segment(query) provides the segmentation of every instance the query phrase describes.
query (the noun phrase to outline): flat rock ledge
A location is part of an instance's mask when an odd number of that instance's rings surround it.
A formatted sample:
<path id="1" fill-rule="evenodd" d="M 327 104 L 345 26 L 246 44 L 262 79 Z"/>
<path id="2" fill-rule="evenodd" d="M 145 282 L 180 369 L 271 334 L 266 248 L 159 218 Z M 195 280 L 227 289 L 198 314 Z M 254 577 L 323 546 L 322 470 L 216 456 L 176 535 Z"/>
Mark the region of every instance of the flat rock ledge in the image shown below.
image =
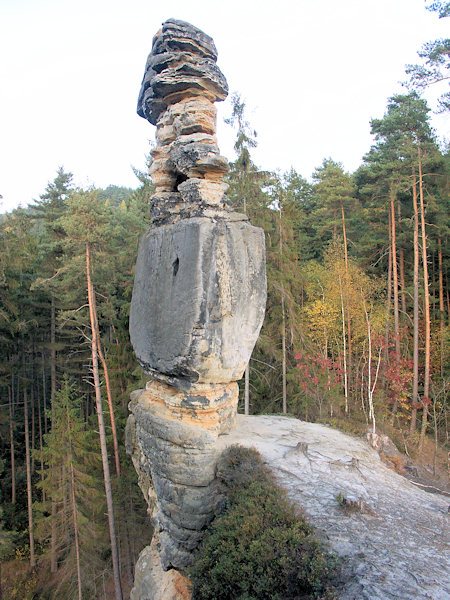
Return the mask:
<path id="1" fill-rule="evenodd" d="M 217 443 L 219 451 L 235 443 L 256 448 L 273 471 L 279 483 L 288 493 L 289 498 L 303 510 L 320 535 L 340 557 L 345 557 L 344 568 L 346 582 L 339 596 L 341 600 L 446 600 L 450 599 L 449 571 L 449 555 L 448 498 L 423 491 L 384 465 L 378 454 L 363 440 L 351 437 L 327 426 L 302 422 L 293 418 L 277 416 L 238 416 L 237 426 L 228 434 L 219 436 Z M 172 578 L 169 586 L 159 576 L 153 579 L 155 586 L 149 595 L 131 595 L 132 600 L 186 600 L 186 588 L 177 593 L 180 582 L 172 569 L 163 576 Z M 149 573 L 149 549 L 144 549 L 147 565 L 137 563 L 136 580 Z M 348 511 L 337 499 L 340 494 L 353 509 Z"/>
<path id="2" fill-rule="evenodd" d="M 307 423 L 288 417 L 262 416 L 238 417 L 237 427 L 227 436 L 219 437 L 219 445 L 224 448 L 235 443 L 255 447 L 271 467 L 279 483 L 288 493 L 289 498 L 303 509 L 309 520 L 337 554 L 347 558 L 346 571 L 349 577 L 340 595 L 341 600 L 446 600 L 450 599 L 448 501 L 444 496 L 424 492 L 383 464 L 378 454 L 363 440 L 352 437 L 324 425 Z M 361 509 L 346 511 L 336 498 L 340 495 Z"/>

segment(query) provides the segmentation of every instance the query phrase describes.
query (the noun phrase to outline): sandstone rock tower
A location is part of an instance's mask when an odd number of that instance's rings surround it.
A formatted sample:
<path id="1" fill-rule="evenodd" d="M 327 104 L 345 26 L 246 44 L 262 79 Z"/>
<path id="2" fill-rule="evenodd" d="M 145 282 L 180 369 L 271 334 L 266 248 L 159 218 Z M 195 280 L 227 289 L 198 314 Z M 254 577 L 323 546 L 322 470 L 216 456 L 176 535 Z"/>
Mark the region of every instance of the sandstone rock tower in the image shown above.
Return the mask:
<path id="1" fill-rule="evenodd" d="M 182 569 L 190 563 L 192 550 L 198 545 L 205 527 L 212 517 L 217 501 L 215 487 L 216 439 L 234 426 L 239 390 L 236 381 L 242 377 L 262 325 L 266 296 L 264 232 L 250 225 L 245 215 L 234 212 L 225 194 L 228 187 L 222 178 L 228 169 L 227 160 L 220 155 L 216 139 L 216 103 L 227 96 L 227 83 L 216 63 L 217 52 L 211 37 L 186 22 L 168 19 L 154 38 L 138 100 L 138 114 L 156 126 L 157 145 L 152 152 L 153 162 L 150 171 L 156 190 L 150 201 L 152 225 L 140 242 L 130 318 L 130 336 L 139 363 L 152 378 L 145 390 L 133 393 L 127 434 L 128 446 L 139 474 L 141 486 L 152 507 L 162 567 Z"/>

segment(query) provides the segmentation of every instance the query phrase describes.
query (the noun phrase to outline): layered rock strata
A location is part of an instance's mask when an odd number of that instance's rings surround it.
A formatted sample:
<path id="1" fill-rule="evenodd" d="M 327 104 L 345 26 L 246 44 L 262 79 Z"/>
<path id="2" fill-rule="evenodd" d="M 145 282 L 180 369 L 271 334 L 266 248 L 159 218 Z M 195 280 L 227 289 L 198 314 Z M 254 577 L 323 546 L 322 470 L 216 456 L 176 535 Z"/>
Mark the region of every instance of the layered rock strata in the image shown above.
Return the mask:
<path id="1" fill-rule="evenodd" d="M 228 169 L 227 160 L 220 155 L 215 135 L 216 113 L 214 102 L 225 99 L 228 90 L 226 81 L 216 63 L 217 53 L 212 39 L 188 23 L 170 19 L 154 37 L 138 101 L 138 114 L 156 126 L 157 145 L 152 152 L 153 161 L 150 172 L 156 189 L 150 201 L 151 227 L 140 241 L 130 317 L 130 336 L 138 361 L 151 378 L 145 389 L 134 393 L 130 404 L 131 414 L 127 427 L 127 446 L 139 475 L 139 482 L 151 510 L 156 534 L 152 552 L 157 548 L 162 569 L 182 569 L 188 565 L 218 502 L 215 477 L 218 437 L 230 431 L 235 424 L 238 396 L 237 380 L 242 377 L 263 322 L 266 294 L 264 235 L 262 230 L 250 225 L 246 216 L 233 211 L 226 196 L 227 186 L 222 179 Z"/>
<path id="2" fill-rule="evenodd" d="M 154 223 L 174 223 L 180 218 L 196 216 L 209 217 L 229 217 L 230 205 L 225 195 L 228 187 L 223 181 L 223 176 L 228 170 L 228 162 L 219 152 L 216 136 L 216 109 L 213 102 L 224 100 L 229 92 L 227 82 L 217 65 L 217 53 L 213 40 L 200 30 L 185 22 L 169 19 L 164 24 L 153 40 L 152 50 L 148 58 L 138 101 L 138 114 L 156 126 L 157 147 L 151 152 L 153 160 L 150 172 L 156 191 L 151 200 L 151 216 Z"/>

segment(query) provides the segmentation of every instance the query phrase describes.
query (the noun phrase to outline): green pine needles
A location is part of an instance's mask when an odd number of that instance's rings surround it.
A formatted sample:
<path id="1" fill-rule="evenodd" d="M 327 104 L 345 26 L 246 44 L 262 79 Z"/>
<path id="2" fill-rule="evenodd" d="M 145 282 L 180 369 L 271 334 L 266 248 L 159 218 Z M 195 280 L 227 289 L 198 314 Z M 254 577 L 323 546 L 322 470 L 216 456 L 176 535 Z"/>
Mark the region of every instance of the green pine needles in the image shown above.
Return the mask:
<path id="1" fill-rule="evenodd" d="M 82 402 L 73 383 L 65 376 L 60 390 L 57 394 L 51 411 L 52 421 L 51 431 L 45 436 L 45 445 L 42 451 L 44 469 L 38 487 L 42 490 L 45 500 L 35 504 L 37 515 L 37 533 L 44 549 L 41 559 L 44 563 L 51 562 L 51 553 L 58 568 L 51 583 L 53 588 L 51 597 L 67 599 L 94 596 L 91 583 L 101 567 L 100 555 L 105 546 L 100 527 L 104 505 L 101 490 L 101 475 L 97 436 L 94 432 L 86 428 L 81 409 Z"/>
<path id="2" fill-rule="evenodd" d="M 315 537 L 313 528 L 306 522 L 279 487 L 257 451 L 236 445 L 229 448 L 222 456 L 218 465 L 218 477 L 223 489 L 226 500 L 224 510 L 210 525 L 196 557 L 196 562 L 189 572 L 192 583 L 192 600 L 286 600 L 322 598 L 332 598 L 331 583 L 337 572 L 336 560 Z"/>

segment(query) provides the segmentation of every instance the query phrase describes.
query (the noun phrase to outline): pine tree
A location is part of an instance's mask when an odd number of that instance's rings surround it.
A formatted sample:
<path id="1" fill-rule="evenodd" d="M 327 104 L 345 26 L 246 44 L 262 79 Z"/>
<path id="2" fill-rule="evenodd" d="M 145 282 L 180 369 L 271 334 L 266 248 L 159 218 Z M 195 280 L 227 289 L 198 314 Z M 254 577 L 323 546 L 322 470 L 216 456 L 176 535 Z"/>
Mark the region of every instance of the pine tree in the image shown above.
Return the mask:
<path id="1" fill-rule="evenodd" d="M 407 64 L 405 70 L 407 75 L 409 75 L 409 80 L 406 84 L 411 91 L 422 91 L 428 87 L 448 80 L 450 76 L 450 38 L 445 38 L 432 41 L 426 43 L 418 53 L 419 57 L 424 61 L 420 64 Z M 445 18 L 450 16 L 450 2 L 439 0 L 426 7 L 429 11 L 438 13 L 438 18 Z M 438 100 L 438 112 L 445 112 L 450 110 L 450 92 L 444 92 Z"/>
<path id="2" fill-rule="evenodd" d="M 49 326 L 42 324 L 42 331 L 50 331 L 47 339 L 43 339 L 42 357 L 45 358 L 45 350 L 49 350 L 50 374 L 50 406 L 52 407 L 55 400 L 57 388 L 57 351 L 63 349 L 64 345 L 56 338 L 56 325 L 58 312 L 61 308 L 62 299 L 58 295 L 58 285 L 54 278 L 59 269 L 63 254 L 63 244 L 65 233 L 60 221 L 67 209 L 67 201 L 73 190 L 72 173 L 65 171 L 61 165 L 57 170 L 57 174 L 53 182 L 49 182 L 45 190 L 33 207 L 33 212 L 39 233 L 40 250 L 39 255 L 40 265 L 39 269 L 41 276 L 34 285 L 46 294 Z M 57 569 L 56 547 L 58 543 L 56 536 L 56 530 L 53 530 L 51 542 L 51 570 L 54 574 Z M 44 405 L 47 400 L 44 396 Z M 56 510 L 54 505 L 52 511 Z"/>
<path id="3" fill-rule="evenodd" d="M 74 384 L 65 376 L 62 382 L 61 389 L 57 392 L 52 410 L 52 429 L 44 438 L 45 442 L 42 452 L 42 459 L 45 466 L 42 480 L 38 485 L 45 494 L 46 501 L 38 505 L 41 511 L 41 516 L 38 523 L 38 533 L 43 544 L 50 540 L 52 534 L 56 529 L 56 547 L 47 551 L 54 550 L 59 567 L 54 592 L 54 598 L 86 598 L 92 596 L 92 580 L 94 574 L 98 574 L 102 542 L 99 532 L 103 505 L 100 489 L 101 483 L 99 477 L 100 471 L 98 443 L 92 433 L 87 429 L 82 414 L 83 399 L 78 395 Z"/>
<path id="4" fill-rule="evenodd" d="M 418 244 L 416 240 L 417 222 L 421 223 L 423 280 L 423 295 L 425 338 L 425 358 L 422 402 L 423 410 L 421 440 L 425 434 L 430 390 L 431 348 L 431 330 L 429 280 L 428 271 L 428 245 L 425 218 L 425 191 L 424 182 L 428 169 L 433 170 L 440 156 L 428 120 L 429 107 L 414 93 L 407 95 L 398 95 L 390 98 L 384 119 L 373 119 L 372 124 L 372 132 L 375 136 L 377 143 L 366 158 L 370 162 L 386 175 L 389 189 L 390 207 L 390 217 L 392 233 L 392 254 L 394 278 L 396 273 L 395 216 L 394 206 L 397 194 L 410 189 L 413 200 L 414 247 L 414 304 L 415 308 L 414 327 L 414 348 L 413 352 L 415 359 L 413 389 L 412 423 L 414 424 L 417 399 L 415 395 L 418 389 L 418 326 Z M 399 338 L 398 296 L 395 307 L 395 338 Z M 396 355 L 400 356 L 399 346 L 397 341 Z M 394 280 L 394 295 L 397 287 Z"/>
<path id="5" fill-rule="evenodd" d="M 101 273 L 102 266 L 106 269 L 111 268 L 111 264 L 102 265 L 94 260 L 95 256 L 105 251 L 106 241 L 111 239 L 111 222 L 114 218 L 110 208 L 99 199 L 95 191 L 84 192 L 80 191 L 70 200 L 68 216 L 61 219 L 69 238 L 69 249 L 72 255 L 66 266 L 66 274 L 79 281 L 82 289 L 87 289 L 92 365 L 96 404 L 107 508 L 116 600 L 122 600 L 122 594 L 112 491 L 102 403 L 100 375 L 98 359 L 102 357 L 99 322 L 97 307 L 95 286 L 93 280 L 93 276 L 96 266 Z M 109 407 L 111 423 L 113 428 L 113 443 L 116 460 L 118 466 L 118 443 L 114 425 L 115 421 L 113 401 L 109 396 Z M 105 282 L 108 288 L 112 282 L 106 278 Z"/>
<path id="6" fill-rule="evenodd" d="M 251 158 L 250 149 L 257 147 L 256 136 L 256 131 L 252 130 L 245 114 L 245 103 L 237 93 L 232 96 L 232 116 L 224 121 L 228 124 L 237 127 L 237 134 L 234 146 L 237 157 L 235 161 L 231 163 L 228 179 L 230 185 L 229 196 L 235 208 L 241 210 L 252 217 L 252 223 L 257 224 L 257 216 L 262 206 L 263 198 L 262 187 L 267 177 L 267 173 L 259 171 Z M 250 409 L 250 360 L 245 369 L 244 382 L 244 413 L 248 416 Z"/>
<path id="7" fill-rule="evenodd" d="M 342 165 L 327 158 L 312 176 L 316 183 L 314 190 L 320 201 L 320 207 L 324 214 L 325 220 L 333 230 L 333 238 L 337 237 L 338 222 L 342 231 L 345 266 L 345 277 L 342 282 L 343 287 L 350 286 L 348 263 L 348 248 L 346 215 L 355 207 L 355 186 L 351 176 L 344 172 Z M 346 407 L 346 413 L 348 413 L 349 390 L 352 386 L 352 317 L 348 302 L 346 302 L 342 320 L 344 347 L 344 372 Z"/>

